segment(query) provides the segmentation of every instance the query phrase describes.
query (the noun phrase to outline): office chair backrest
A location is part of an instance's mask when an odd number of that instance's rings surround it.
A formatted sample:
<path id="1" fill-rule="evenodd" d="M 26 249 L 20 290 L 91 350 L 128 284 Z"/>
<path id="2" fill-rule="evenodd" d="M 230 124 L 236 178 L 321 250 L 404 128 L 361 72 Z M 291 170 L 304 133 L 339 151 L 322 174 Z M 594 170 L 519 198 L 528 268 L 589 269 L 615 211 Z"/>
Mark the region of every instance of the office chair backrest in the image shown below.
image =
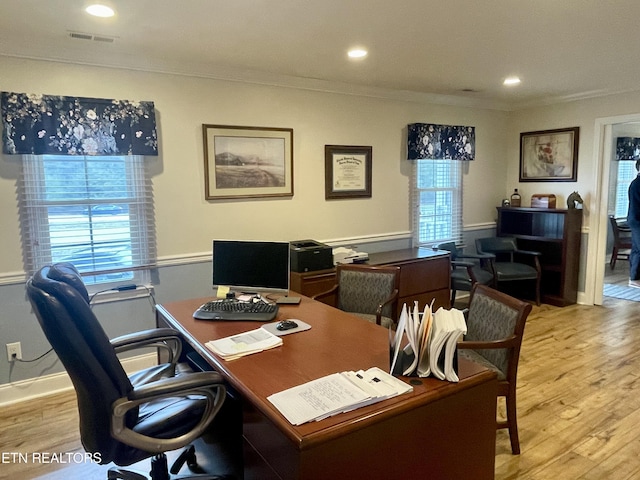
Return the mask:
<path id="1" fill-rule="evenodd" d="M 523 335 L 526 318 L 531 310 L 531 305 L 484 285 L 476 284 L 472 292 L 468 310 L 467 325 L 467 333 L 464 340 L 488 342 L 503 339 L 512 338 L 513 342 L 510 349 L 505 348 L 495 349 L 483 348 L 475 351 L 482 356 L 497 368 L 507 377 L 509 368 L 517 368 L 517 362 Z M 509 364 L 515 360 L 516 364 Z"/>
<path id="2" fill-rule="evenodd" d="M 621 234 L 621 230 L 620 226 L 614 216 L 610 215 L 609 219 L 615 243 L 619 245 L 623 243 L 626 245 L 621 248 L 630 248 L 631 242 L 630 230 L 627 228 L 624 232 L 626 235 Z"/>
<path id="3" fill-rule="evenodd" d="M 109 339 L 90 308 L 87 291 L 77 270 L 71 264 L 58 264 L 41 268 L 27 282 L 27 294 L 41 327 L 72 380 L 77 397 L 80 419 L 80 431 L 83 445 L 88 452 L 100 452 L 103 463 L 108 463 L 122 444 L 112 439 L 110 432 L 111 404 L 132 390 L 132 386 L 115 353 Z M 135 408 L 127 419 L 128 423 L 137 420 L 138 412 Z"/>
<path id="4" fill-rule="evenodd" d="M 437 245 L 437 248 L 441 250 L 445 250 L 450 252 L 450 256 L 452 261 L 455 260 L 458 254 L 459 250 L 455 243 L 456 242 L 445 242 Z"/>
<path id="5" fill-rule="evenodd" d="M 515 238 L 511 237 L 490 237 L 486 238 L 476 239 L 476 245 L 479 253 L 510 253 L 517 249 L 517 244 Z"/>
<path id="6" fill-rule="evenodd" d="M 390 296 L 397 287 L 398 277 L 398 267 L 387 268 L 381 267 L 357 266 L 345 265 L 337 267 L 338 285 L 339 283 L 338 308 L 344 311 L 375 315 L 378 306 Z M 395 304 L 391 303 L 384 306 L 381 316 L 392 318 Z"/>

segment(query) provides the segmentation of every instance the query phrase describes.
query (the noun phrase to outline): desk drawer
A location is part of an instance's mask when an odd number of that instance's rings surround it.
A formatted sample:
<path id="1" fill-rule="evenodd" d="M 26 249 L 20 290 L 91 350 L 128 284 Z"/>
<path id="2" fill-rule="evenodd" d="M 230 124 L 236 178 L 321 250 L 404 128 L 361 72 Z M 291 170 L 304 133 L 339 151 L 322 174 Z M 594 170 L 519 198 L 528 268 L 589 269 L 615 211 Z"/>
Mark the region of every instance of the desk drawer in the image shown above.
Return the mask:
<path id="1" fill-rule="evenodd" d="M 290 289 L 294 291 L 310 297 L 319 293 L 322 293 L 331 289 L 334 285 L 336 281 L 335 269 L 313 272 L 307 272 L 303 273 L 293 272 L 290 273 Z"/>
<path id="2" fill-rule="evenodd" d="M 410 263 L 398 264 L 401 268 L 400 279 L 400 297 L 410 296 L 436 290 L 445 289 L 449 289 L 450 274 L 449 257 L 443 257 L 441 258 L 429 259 L 421 261 L 415 261 Z"/>

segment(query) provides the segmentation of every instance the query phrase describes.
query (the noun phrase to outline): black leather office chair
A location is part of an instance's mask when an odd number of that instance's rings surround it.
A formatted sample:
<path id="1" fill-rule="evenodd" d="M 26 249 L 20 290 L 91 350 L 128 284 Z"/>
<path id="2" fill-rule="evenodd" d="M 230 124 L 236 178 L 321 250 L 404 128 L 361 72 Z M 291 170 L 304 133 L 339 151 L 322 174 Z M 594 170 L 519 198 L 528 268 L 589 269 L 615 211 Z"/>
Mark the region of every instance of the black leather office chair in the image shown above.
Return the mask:
<path id="1" fill-rule="evenodd" d="M 517 239 L 513 237 L 490 237 L 488 238 L 480 238 L 475 240 L 476 250 L 480 254 L 489 256 L 488 260 L 481 260 L 483 267 L 492 273 L 494 278 L 494 286 L 499 289 L 502 283 L 528 281 L 535 281 L 535 304 L 540 305 L 541 297 L 540 288 L 542 272 L 539 258 L 542 254 L 536 251 L 522 250 L 518 248 Z"/>
<path id="2" fill-rule="evenodd" d="M 454 242 L 444 242 L 434 247 L 442 250 L 446 250 L 450 252 L 451 273 L 451 297 L 450 304 L 453 308 L 456 298 L 457 291 L 466 291 L 470 292 L 473 286 L 477 283 L 485 285 L 493 284 L 494 280 L 493 274 L 489 271 L 484 269 L 473 260 L 489 260 L 493 255 L 469 254 L 465 254 L 462 249 L 458 248 Z"/>
<path id="3" fill-rule="evenodd" d="M 42 268 L 29 279 L 26 286 L 28 297 L 42 329 L 71 378 L 76 392 L 79 412 L 81 440 L 85 450 L 98 456 L 102 465 L 112 462 L 119 466 L 126 466 L 153 456 L 150 479 L 167 480 L 169 476 L 165 452 L 184 447 L 202 435 L 224 402 L 226 393 L 221 376 L 216 372 L 203 372 L 174 375 L 181 345 L 178 333 L 170 329 L 156 329 L 129 335 L 110 341 L 90 308 L 87 291 L 77 270 L 70 264 L 58 264 Z M 116 353 L 141 346 L 165 347 L 170 353 L 170 362 L 144 371 L 130 378 L 123 369 Z M 143 474 L 114 467 L 109 470 L 108 479 L 145 479 Z M 191 465 L 195 462 L 195 454 L 189 449 L 180 457 Z M 229 478 L 207 475 L 193 475 L 173 478 Z"/>

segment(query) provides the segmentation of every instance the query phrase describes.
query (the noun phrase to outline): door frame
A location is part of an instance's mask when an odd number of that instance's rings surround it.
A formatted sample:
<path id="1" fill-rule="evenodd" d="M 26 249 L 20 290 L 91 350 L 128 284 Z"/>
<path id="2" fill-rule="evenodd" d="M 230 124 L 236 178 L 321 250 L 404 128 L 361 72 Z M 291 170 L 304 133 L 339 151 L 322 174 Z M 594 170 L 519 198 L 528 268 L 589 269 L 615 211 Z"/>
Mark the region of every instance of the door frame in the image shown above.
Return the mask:
<path id="1" fill-rule="evenodd" d="M 604 283 L 608 225 L 609 178 L 612 159 L 614 150 L 612 134 L 613 125 L 631 122 L 640 122 L 640 113 L 627 115 L 597 118 L 595 122 L 594 133 L 594 153 L 595 161 L 593 190 L 595 194 L 591 204 L 592 212 L 589 231 L 596 235 L 589 234 L 587 256 L 585 290 L 585 300 L 589 303 L 602 306 Z"/>

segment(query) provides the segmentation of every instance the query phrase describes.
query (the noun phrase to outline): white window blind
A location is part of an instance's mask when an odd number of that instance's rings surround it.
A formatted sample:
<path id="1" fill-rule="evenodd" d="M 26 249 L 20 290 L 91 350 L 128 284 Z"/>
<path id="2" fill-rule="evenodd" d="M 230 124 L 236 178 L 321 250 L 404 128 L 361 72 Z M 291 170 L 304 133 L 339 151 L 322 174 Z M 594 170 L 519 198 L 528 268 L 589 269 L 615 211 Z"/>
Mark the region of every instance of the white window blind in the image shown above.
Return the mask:
<path id="1" fill-rule="evenodd" d="M 635 160 L 621 160 L 613 163 L 617 165 L 617 177 L 615 181 L 615 193 L 614 204 L 615 202 L 614 215 L 617 218 L 626 218 L 628 211 L 628 189 L 631 182 L 636 177 L 637 173 L 635 166 Z"/>
<path id="2" fill-rule="evenodd" d="M 421 159 L 414 161 L 414 178 L 412 195 L 414 208 L 413 220 L 414 244 L 421 246 L 429 246 L 447 241 L 462 242 L 462 162 L 453 160 L 443 160 Z"/>
<path id="3" fill-rule="evenodd" d="M 29 275 L 45 264 L 60 262 L 71 262 L 78 268 L 87 284 L 124 283 L 147 283 L 149 266 L 155 264 L 156 250 L 152 189 L 142 156 L 81 156 L 27 155 L 22 158 L 22 180 L 19 184 L 19 203 L 23 245 L 26 268 Z"/>

